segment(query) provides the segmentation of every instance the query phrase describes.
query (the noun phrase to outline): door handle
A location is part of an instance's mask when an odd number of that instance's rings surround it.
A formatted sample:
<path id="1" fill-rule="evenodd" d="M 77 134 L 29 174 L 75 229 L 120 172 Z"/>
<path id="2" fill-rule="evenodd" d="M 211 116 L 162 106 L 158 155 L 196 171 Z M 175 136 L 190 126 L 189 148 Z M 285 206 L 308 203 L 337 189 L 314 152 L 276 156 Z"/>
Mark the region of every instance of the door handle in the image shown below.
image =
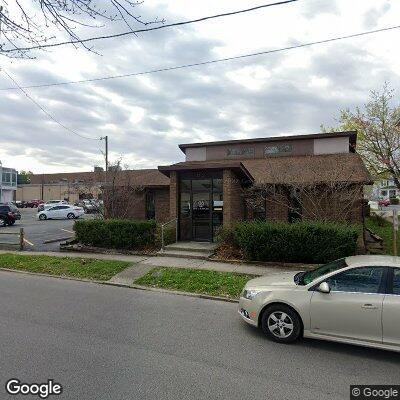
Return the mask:
<path id="1" fill-rule="evenodd" d="M 377 309 L 378 307 L 372 304 L 368 303 L 361 306 L 364 309 Z"/>

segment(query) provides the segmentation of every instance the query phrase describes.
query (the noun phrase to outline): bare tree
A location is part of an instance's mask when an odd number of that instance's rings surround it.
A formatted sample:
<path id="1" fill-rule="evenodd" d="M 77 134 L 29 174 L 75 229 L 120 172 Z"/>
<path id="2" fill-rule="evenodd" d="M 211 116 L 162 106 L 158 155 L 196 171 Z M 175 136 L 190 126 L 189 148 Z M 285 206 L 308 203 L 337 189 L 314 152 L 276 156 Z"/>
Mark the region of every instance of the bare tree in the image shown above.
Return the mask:
<path id="1" fill-rule="evenodd" d="M 327 159 L 323 157 L 309 156 L 309 162 L 303 163 L 307 166 L 307 170 L 293 168 L 277 169 L 273 159 L 264 168 L 269 171 L 268 180 L 256 182 L 253 186 L 245 190 L 245 200 L 250 209 L 257 210 L 272 207 L 278 207 L 294 219 L 310 219 L 324 221 L 352 221 L 355 209 L 362 206 L 363 188 L 360 173 L 359 164 L 351 165 L 351 157 L 348 162 L 335 162 L 334 158 L 331 161 L 332 165 L 327 165 Z"/>
<path id="2" fill-rule="evenodd" d="M 127 218 L 132 217 L 135 207 L 139 204 L 144 204 L 145 202 L 146 191 L 144 186 L 135 184 L 132 177 L 131 171 L 122 167 L 121 160 L 117 160 L 115 163 L 108 166 L 107 178 L 104 182 L 101 187 L 103 195 L 104 207 L 104 218 Z"/>
<path id="3" fill-rule="evenodd" d="M 129 0 L 7 0 L 0 0 L 0 54 L 12 57 L 32 58 L 29 47 L 40 48 L 56 37 L 52 32 L 58 32 L 66 34 L 72 44 L 76 46 L 82 46 L 88 50 L 94 51 L 87 43 L 89 38 L 82 39 L 78 33 L 78 28 L 92 31 L 96 28 L 103 28 L 105 24 L 120 21 L 132 32 L 134 24 L 146 25 L 165 22 L 156 18 L 150 21 L 144 21 L 135 9 L 144 2 Z"/>

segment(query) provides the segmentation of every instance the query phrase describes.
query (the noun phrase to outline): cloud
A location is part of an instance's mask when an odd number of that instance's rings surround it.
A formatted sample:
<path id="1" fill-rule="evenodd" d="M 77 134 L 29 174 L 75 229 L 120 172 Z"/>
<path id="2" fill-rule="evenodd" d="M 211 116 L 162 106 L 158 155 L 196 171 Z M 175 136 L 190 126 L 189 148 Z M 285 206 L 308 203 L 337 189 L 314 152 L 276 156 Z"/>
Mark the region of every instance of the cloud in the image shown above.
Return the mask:
<path id="1" fill-rule="evenodd" d="M 371 40 L 358 39 L 288 52 L 142 76 L 88 83 L 28 90 L 32 97 L 42 105 L 59 121 L 82 135 L 94 137 L 109 135 L 111 160 L 123 156 L 123 162 L 135 168 L 153 167 L 182 160 L 183 156 L 178 147 L 179 143 L 247 137 L 261 137 L 290 133 L 295 134 L 318 132 L 321 123 L 330 125 L 340 109 L 364 103 L 371 89 L 380 87 L 385 79 L 397 86 L 400 76 L 374 49 L 366 47 Z M 15 62 L 6 68 L 21 83 L 37 84 L 141 71 L 219 58 L 225 45 L 232 47 L 231 30 L 225 31 L 224 21 L 220 19 L 220 36 L 210 35 L 206 25 L 164 30 L 139 36 L 110 41 L 99 42 L 96 47 L 102 56 L 79 50 L 61 48 L 50 53 L 38 53 L 38 60 Z M 0 120 L 2 143 L 0 155 L 3 162 L 18 169 L 33 169 L 37 173 L 55 171 L 87 170 L 104 161 L 101 152 L 103 142 L 82 139 L 64 130 L 45 115 L 19 91 L 0 92 Z M 295 38 L 301 41 L 303 29 L 309 28 L 309 18 L 316 23 L 319 15 L 328 13 L 339 21 L 343 18 L 337 2 L 311 0 L 303 3 L 294 21 L 287 21 L 287 35 L 278 39 L 287 44 Z M 258 35 L 264 35 L 266 45 L 273 47 L 277 26 L 260 25 Z M 10 87 L 10 82 L 0 73 L 0 87 Z M 321 28 L 312 33 L 315 37 L 326 35 Z M 165 5 L 159 9 L 159 15 L 168 15 Z M 247 33 L 244 25 L 234 27 L 241 30 L 245 38 Z M 379 44 L 385 44 L 385 38 L 377 39 Z M 148 14 L 154 14 L 154 9 L 148 9 Z M 250 35 L 248 41 L 249 48 L 252 43 Z"/>
<path id="2" fill-rule="evenodd" d="M 307 18 L 315 18 L 322 14 L 339 14 L 339 9 L 335 0 L 328 0 L 330 1 L 322 0 L 310 0 L 302 4 L 303 9 L 302 14 Z"/>
<path id="3" fill-rule="evenodd" d="M 379 21 L 381 17 L 382 17 L 389 11 L 391 7 L 390 3 L 386 2 L 379 7 L 375 7 L 371 8 L 366 12 L 364 13 L 363 22 L 364 27 L 368 29 L 372 29 L 376 27 L 377 27 Z"/>

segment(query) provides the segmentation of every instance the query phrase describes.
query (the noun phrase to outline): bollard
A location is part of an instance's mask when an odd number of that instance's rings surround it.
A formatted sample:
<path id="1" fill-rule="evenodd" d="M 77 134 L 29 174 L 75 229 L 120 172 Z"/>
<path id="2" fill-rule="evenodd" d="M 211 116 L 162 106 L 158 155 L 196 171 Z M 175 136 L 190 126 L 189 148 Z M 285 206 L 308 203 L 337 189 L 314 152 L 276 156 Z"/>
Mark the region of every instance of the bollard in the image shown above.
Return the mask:
<path id="1" fill-rule="evenodd" d="M 19 243 L 20 247 L 20 251 L 23 251 L 24 249 L 24 229 L 22 228 L 20 228 L 20 232 L 19 239 L 20 239 Z"/>

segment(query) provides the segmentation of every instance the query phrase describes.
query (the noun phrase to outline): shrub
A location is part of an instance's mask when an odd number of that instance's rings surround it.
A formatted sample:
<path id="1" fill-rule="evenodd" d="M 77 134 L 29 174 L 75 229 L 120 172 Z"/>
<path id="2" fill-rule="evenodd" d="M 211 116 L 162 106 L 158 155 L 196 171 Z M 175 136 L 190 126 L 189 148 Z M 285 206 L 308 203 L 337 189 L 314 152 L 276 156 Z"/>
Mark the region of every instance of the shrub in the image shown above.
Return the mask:
<path id="1" fill-rule="evenodd" d="M 237 246 L 237 244 L 235 240 L 234 232 L 234 228 L 232 227 L 227 227 L 221 226 L 216 230 L 215 240 L 217 243 L 221 243 L 232 246 Z"/>
<path id="2" fill-rule="evenodd" d="M 74 227 L 76 234 L 76 239 L 84 245 L 109 248 L 135 250 L 155 245 L 156 231 L 156 221 L 139 221 L 112 219 L 106 220 L 94 219 L 92 220 L 80 220 L 75 222 Z"/>
<path id="3" fill-rule="evenodd" d="M 283 223 L 249 222 L 241 222 L 234 227 L 234 237 L 247 259 L 258 261 L 298 262 L 315 263 L 325 263 L 340 258 L 355 254 L 357 246 L 357 240 L 360 230 L 358 226 L 343 225 L 332 223 L 309 221 L 304 221 L 291 224 Z"/>
<path id="4" fill-rule="evenodd" d="M 384 227 L 388 225 L 391 225 L 388 220 L 387 220 L 381 215 L 377 213 L 373 213 L 375 214 L 371 214 L 369 218 L 372 223 L 380 227 Z"/>
<path id="5" fill-rule="evenodd" d="M 390 200 L 390 204 L 393 205 L 398 205 L 399 203 L 399 199 L 396 197 L 391 197 Z"/>
<path id="6" fill-rule="evenodd" d="M 164 227 L 164 245 L 166 246 L 168 245 L 176 242 L 176 227 L 171 225 Z M 157 247 L 161 247 L 162 243 L 162 238 L 161 231 L 162 233 L 161 225 L 157 225 L 156 238 L 156 245 Z"/>

